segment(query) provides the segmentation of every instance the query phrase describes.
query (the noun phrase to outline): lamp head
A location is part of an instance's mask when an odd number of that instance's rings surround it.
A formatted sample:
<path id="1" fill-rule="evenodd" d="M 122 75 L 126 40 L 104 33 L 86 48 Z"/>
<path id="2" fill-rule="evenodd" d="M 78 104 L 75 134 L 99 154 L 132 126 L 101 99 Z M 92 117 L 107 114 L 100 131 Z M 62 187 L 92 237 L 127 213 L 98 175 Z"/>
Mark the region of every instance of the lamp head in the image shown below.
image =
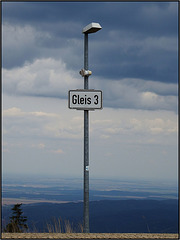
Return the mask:
<path id="1" fill-rule="evenodd" d="M 90 24 L 83 28 L 83 29 L 82 33 L 87 34 L 94 33 L 100 30 L 101 28 L 102 30 L 102 28 L 99 23 L 90 23 Z"/>

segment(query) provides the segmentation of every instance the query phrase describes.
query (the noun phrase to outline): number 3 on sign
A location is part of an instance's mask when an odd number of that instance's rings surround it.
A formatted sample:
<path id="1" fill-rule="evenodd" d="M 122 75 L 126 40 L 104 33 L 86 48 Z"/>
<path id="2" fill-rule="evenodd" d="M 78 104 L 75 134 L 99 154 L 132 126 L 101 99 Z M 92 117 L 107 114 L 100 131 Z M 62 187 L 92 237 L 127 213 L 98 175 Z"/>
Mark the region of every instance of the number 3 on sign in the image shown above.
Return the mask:
<path id="1" fill-rule="evenodd" d="M 97 105 L 98 103 L 98 95 L 94 95 L 95 100 L 94 103 L 95 104 Z"/>

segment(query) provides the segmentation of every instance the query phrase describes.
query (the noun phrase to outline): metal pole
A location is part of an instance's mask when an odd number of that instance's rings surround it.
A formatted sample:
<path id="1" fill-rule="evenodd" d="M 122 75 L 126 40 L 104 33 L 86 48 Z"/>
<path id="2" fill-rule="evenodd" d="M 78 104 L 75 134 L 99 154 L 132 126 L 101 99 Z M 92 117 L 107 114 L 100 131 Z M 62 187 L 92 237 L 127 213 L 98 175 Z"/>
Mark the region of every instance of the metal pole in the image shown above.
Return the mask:
<path id="1" fill-rule="evenodd" d="M 89 233 L 89 125 L 88 110 L 84 110 L 84 215 L 83 232 L 85 233 Z M 84 34 L 84 69 L 87 70 L 88 70 L 88 33 Z M 84 76 L 84 89 L 88 89 L 88 76 Z"/>

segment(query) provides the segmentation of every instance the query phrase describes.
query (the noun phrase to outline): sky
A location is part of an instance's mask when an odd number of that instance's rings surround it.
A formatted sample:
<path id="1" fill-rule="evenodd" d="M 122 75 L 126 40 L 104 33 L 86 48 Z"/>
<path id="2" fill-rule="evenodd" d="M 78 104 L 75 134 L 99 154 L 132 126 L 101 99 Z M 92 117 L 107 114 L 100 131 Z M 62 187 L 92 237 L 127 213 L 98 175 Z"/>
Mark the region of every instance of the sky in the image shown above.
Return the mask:
<path id="1" fill-rule="evenodd" d="M 83 79 L 79 73 L 84 63 L 84 36 L 81 30 L 91 22 L 101 23 L 102 29 L 96 33 L 89 35 L 89 70 L 93 71 L 89 79 L 89 88 L 103 91 L 103 109 L 89 112 L 90 117 L 89 124 L 90 178 L 109 178 L 170 180 L 177 181 L 178 151 L 177 143 L 178 95 L 178 2 L 2 2 L 2 103 L 3 119 L 3 149 L 2 166 L 4 175 L 18 174 L 37 175 L 47 175 L 65 177 L 83 177 L 83 134 L 84 115 L 83 110 L 68 109 L 68 90 L 84 89 Z"/>

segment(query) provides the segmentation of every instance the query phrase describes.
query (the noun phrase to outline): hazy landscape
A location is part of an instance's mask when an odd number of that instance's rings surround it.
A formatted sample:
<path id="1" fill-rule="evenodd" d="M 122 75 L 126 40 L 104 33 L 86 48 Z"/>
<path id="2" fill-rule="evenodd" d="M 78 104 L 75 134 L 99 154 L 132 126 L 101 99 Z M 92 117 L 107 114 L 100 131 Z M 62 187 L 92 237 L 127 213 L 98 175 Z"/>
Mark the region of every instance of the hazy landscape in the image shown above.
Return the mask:
<path id="1" fill-rule="evenodd" d="M 176 183 L 170 182 L 119 180 L 91 179 L 90 184 L 90 226 L 91 232 L 130 232 L 173 233 L 177 233 L 178 229 L 178 215 L 177 188 Z M 3 227 L 7 224 L 11 211 L 12 205 L 18 203 L 23 203 L 22 207 L 24 214 L 28 219 L 28 224 L 31 230 L 41 232 L 47 231 L 47 223 L 52 224 L 60 218 L 62 222 L 69 221 L 73 228 L 79 231 L 79 226 L 83 221 L 83 184 L 82 179 L 78 178 L 37 177 L 23 177 L 13 176 L 3 178 L 2 194 L 3 198 Z"/>
<path id="2" fill-rule="evenodd" d="M 67 222 L 77 232 L 82 230 L 83 214 L 83 162 L 84 148 L 88 145 L 89 166 L 85 165 L 90 175 L 90 233 L 178 233 L 178 227 L 178 108 L 178 13 L 179 1 L 161 1 L 121 1 L 84 1 L 2 1 L 2 8 L 2 120 L 2 173 L 2 227 L 8 225 L 14 203 L 22 203 L 23 215 L 27 217 L 27 222 L 30 232 L 49 232 L 48 227 L 61 220 L 63 232 Z M 70 109 L 68 94 L 74 90 L 82 90 L 86 87 L 102 92 L 102 110 L 89 111 L 88 120 L 89 134 L 83 134 L 85 119 L 83 112 Z M 85 94 L 82 100 L 79 94 L 78 104 L 83 105 L 89 97 Z M 85 70 L 92 72 L 92 76 L 85 75 L 84 80 L 79 73 Z M 103 28 L 92 28 L 89 32 L 82 30 L 95 25 Z M 84 39 L 89 35 L 88 48 Z M 95 96 L 94 106 L 100 102 Z M 88 138 L 88 144 L 83 144 L 83 140 Z"/>

